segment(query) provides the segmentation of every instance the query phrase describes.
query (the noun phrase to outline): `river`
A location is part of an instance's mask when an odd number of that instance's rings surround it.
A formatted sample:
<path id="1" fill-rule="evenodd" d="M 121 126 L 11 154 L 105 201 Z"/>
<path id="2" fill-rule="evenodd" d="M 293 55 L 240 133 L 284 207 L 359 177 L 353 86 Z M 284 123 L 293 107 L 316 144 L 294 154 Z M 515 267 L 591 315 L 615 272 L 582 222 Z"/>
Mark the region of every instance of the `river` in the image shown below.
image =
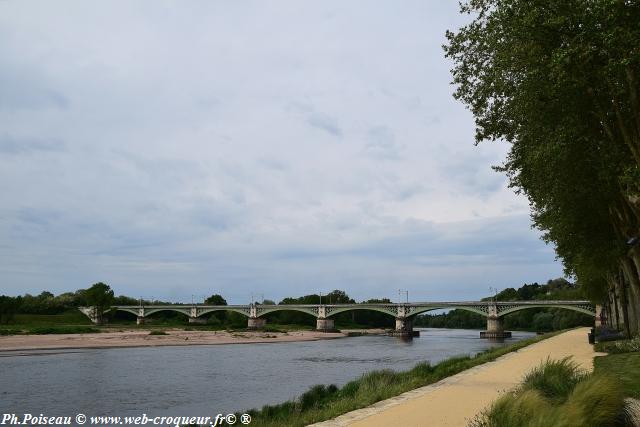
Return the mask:
<path id="1" fill-rule="evenodd" d="M 478 338 L 478 330 L 420 329 L 421 336 L 410 341 L 384 336 L 365 336 L 307 342 L 252 344 L 41 351 L 17 352 L 0 352 L 0 413 L 28 413 L 65 416 L 80 413 L 91 415 L 206 415 L 225 413 L 277 403 L 296 397 L 317 383 L 341 385 L 371 370 L 384 369 L 406 370 L 423 361 L 437 362 L 456 355 L 472 354 L 501 344 Z M 504 342 L 508 344 L 534 335 L 526 332 L 514 332 L 513 338 Z"/>

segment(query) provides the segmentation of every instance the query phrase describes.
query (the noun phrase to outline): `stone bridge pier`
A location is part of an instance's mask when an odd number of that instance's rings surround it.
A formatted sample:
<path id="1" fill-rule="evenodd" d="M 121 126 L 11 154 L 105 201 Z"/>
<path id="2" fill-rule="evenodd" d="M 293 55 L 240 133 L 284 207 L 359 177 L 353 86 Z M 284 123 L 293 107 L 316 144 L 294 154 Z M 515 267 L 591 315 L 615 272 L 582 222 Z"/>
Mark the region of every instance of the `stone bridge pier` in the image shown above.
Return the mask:
<path id="1" fill-rule="evenodd" d="M 395 330 L 390 334 L 395 336 L 410 337 L 419 336 L 419 331 L 413 331 L 413 319 L 409 318 L 395 318 Z"/>
<path id="2" fill-rule="evenodd" d="M 324 332 L 331 332 L 335 331 L 335 323 L 334 319 L 327 318 L 327 311 L 325 306 L 319 306 L 318 309 L 318 317 L 316 323 L 316 330 Z"/>
<path id="3" fill-rule="evenodd" d="M 510 338 L 512 335 L 511 331 L 504 331 L 504 317 L 487 317 L 487 331 L 480 331 L 480 337 L 483 338 L 501 339 L 502 338 Z"/>
<path id="4" fill-rule="evenodd" d="M 99 316 L 98 311 L 95 307 L 79 307 L 79 310 L 88 317 L 93 324 L 99 325 L 103 323 L 103 319 Z"/>
<path id="5" fill-rule="evenodd" d="M 397 316 L 395 319 L 395 330 L 390 334 L 394 336 L 407 337 L 412 337 L 419 336 L 419 331 L 413 331 L 413 318 L 406 316 L 410 313 L 406 306 L 400 306 L 397 310 Z"/>
<path id="6" fill-rule="evenodd" d="M 497 339 L 510 338 L 513 334 L 509 331 L 504 331 L 504 316 L 498 316 L 498 307 L 494 304 L 487 307 L 488 314 L 487 319 L 487 330 L 479 332 L 481 338 Z"/>
<path id="7" fill-rule="evenodd" d="M 264 328 L 266 324 L 266 320 L 265 318 L 255 317 L 249 317 L 248 320 L 248 324 L 247 328 L 250 329 L 260 329 Z"/>
<path id="8" fill-rule="evenodd" d="M 318 315 L 316 323 L 316 330 L 324 332 L 332 332 L 336 331 L 334 319 L 327 318 L 327 311 L 325 306 L 319 306 L 318 309 Z"/>
<path id="9" fill-rule="evenodd" d="M 249 308 L 249 315 L 247 324 L 247 328 L 250 329 L 255 330 L 264 328 L 266 324 L 266 318 L 262 318 L 258 316 L 258 310 L 256 304 L 252 303 Z"/>
<path id="10" fill-rule="evenodd" d="M 318 318 L 316 322 L 316 330 L 324 332 L 331 332 L 336 331 L 334 319 L 326 318 Z"/>

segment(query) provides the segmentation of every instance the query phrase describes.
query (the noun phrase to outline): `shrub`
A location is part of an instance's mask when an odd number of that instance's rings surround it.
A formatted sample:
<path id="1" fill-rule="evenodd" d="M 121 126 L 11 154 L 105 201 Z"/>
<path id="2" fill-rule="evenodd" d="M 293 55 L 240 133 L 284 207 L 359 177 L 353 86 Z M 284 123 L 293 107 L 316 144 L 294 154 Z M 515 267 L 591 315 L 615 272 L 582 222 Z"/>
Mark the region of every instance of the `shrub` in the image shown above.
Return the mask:
<path id="1" fill-rule="evenodd" d="M 165 331 L 161 330 L 153 330 L 149 332 L 149 335 L 168 335 Z"/>

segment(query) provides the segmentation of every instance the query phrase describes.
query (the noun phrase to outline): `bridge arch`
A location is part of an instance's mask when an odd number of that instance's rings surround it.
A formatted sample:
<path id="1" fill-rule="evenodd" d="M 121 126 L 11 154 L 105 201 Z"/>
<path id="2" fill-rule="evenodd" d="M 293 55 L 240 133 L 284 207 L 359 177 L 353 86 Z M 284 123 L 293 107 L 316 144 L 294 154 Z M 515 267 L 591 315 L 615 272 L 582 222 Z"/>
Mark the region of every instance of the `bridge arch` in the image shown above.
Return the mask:
<path id="1" fill-rule="evenodd" d="M 553 308 L 564 309 L 573 311 L 592 316 L 596 316 L 595 310 L 590 309 L 585 306 L 581 306 L 560 304 L 555 305 L 537 304 L 530 304 L 525 305 L 519 305 L 506 308 L 498 312 L 498 317 L 503 317 L 509 314 L 531 308 Z"/>
<path id="2" fill-rule="evenodd" d="M 174 312 L 176 312 L 184 315 L 188 317 L 190 317 L 190 313 L 189 309 L 177 308 L 168 308 L 162 307 L 164 308 L 145 308 L 144 311 L 144 317 L 148 317 L 151 315 L 165 311 Z M 127 311 L 127 310 L 122 309 L 118 309 L 118 310 Z"/>
<path id="3" fill-rule="evenodd" d="M 395 319 L 398 316 L 397 311 L 390 308 L 385 307 L 381 307 L 369 306 L 363 304 L 362 306 L 342 307 L 333 309 L 329 308 L 327 313 L 326 318 L 329 318 L 335 315 L 342 313 L 353 311 L 373 311 L 385 314 Z"/>
<path id="4" fill-rule="evenodd" d="M 446 309 L 457 309 L 466 311 L 486 317 L 488 316 L 487 312 L 479 308 L 461 305 L 462 306 L 454 306 L 449 305 L 445 306 L 438 306 L 419 308 L 414 310 L 410 313 L 410 317 L 414 317 L 420 314 L 422 314 L 430 311 Z"/>
<path id="5" fill-rule="evenodd" d="M 289 305 L 285 304 L 280 305 L 267 305 L 269 306 L 262 305 L 256 307 L 257 318 L 267 314 L 282 311 L 294 311 L 303 313 L 308 314 L 316 318 L 319 318 L 318 308 L 307 307 L 293 306 L 288 306 Z"/>
<path id="6" fill-rule="evenodd" d="M 221 311 L 226 312 L 228 311 L 238 313 L 250 318 L 250 314 L 245 310 L 238 308 L 232 307 L 222 308 L 224 307 L 220 307 L 218 308 L 202 309 L 198 309 L 196 318 L 206 314 Z"/>
<path id="7" fill-rule="evenodd" d="M 139 313 L 138 309 L 128 308 L 124 308 L 114 307 L 107 310 L 104 312 L 108 312 L 110 311 L 116 313 L 114 312 L 120 311 L 129 313 L 134 315 L 138 317 Z"/>

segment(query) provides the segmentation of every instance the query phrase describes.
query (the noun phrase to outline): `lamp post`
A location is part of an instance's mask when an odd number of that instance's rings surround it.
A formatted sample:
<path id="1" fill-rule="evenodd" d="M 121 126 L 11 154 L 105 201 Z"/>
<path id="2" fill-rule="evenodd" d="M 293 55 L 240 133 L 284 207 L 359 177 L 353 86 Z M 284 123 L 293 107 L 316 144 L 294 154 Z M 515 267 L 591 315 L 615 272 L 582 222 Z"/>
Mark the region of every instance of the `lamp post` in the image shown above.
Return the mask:
<path id="1" fill-rule="evenodd" d="M 490 293 L 493 293 L 493 296 L 492 296 L 494 304 L 497 302 L 497 295 L 498 291 L 497 289 L 491 286 L 489 287 Z M 491 299 L 491 296 L 490 297 Z"/>

